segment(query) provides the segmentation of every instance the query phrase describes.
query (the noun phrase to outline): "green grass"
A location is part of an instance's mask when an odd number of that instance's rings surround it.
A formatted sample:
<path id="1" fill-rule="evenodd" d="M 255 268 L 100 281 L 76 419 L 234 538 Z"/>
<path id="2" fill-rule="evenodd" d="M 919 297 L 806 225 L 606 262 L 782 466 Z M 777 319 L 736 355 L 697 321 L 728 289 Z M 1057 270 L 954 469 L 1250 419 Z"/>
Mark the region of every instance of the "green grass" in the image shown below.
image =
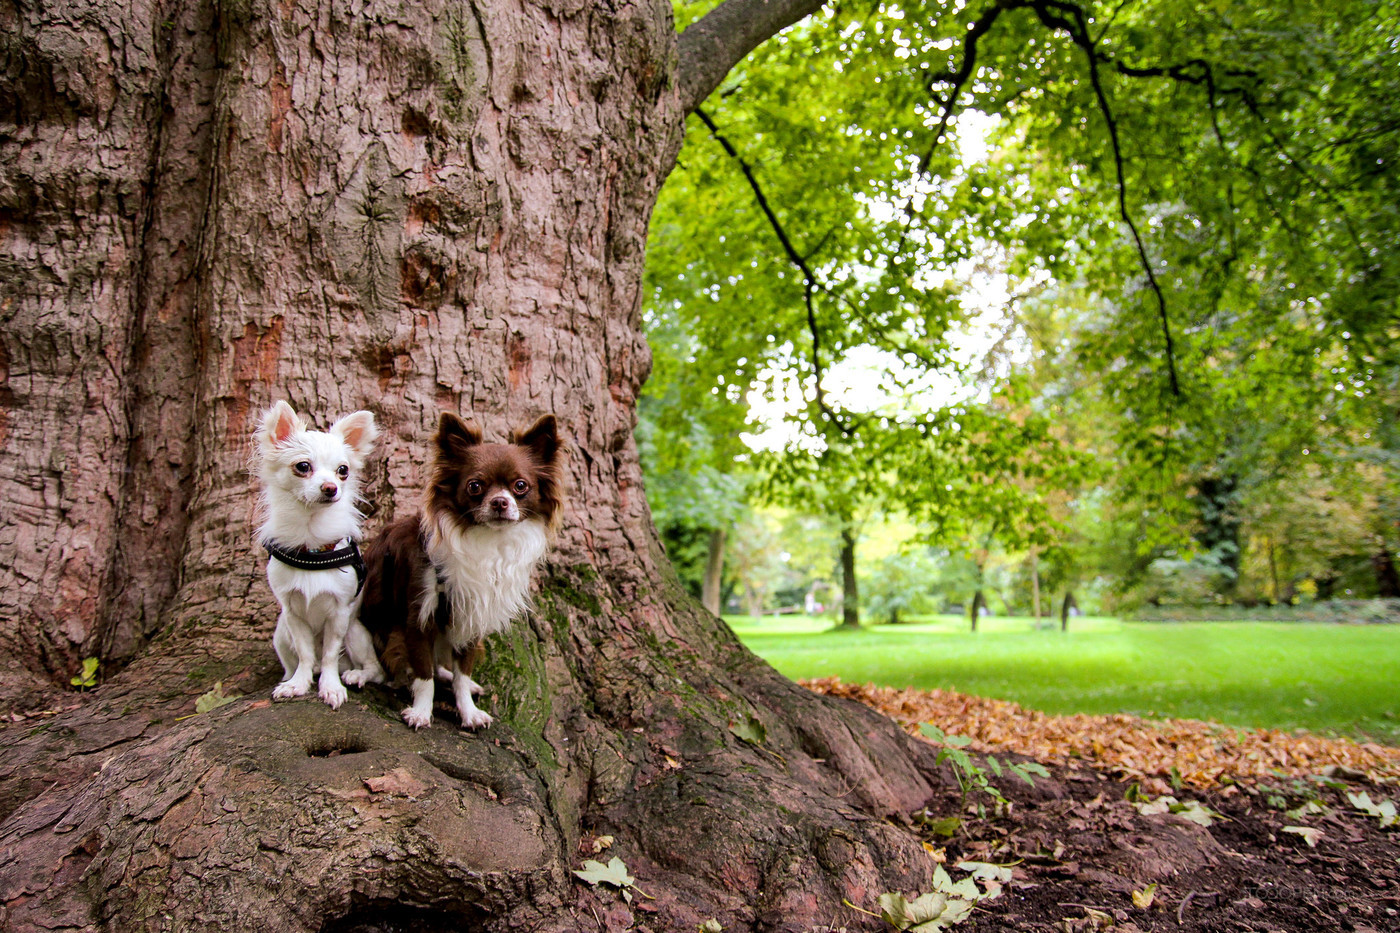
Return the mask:
<path id="1" fill-rule="evenodd" d="M 1296 623 L 1127 623 L 1105 618 L 1072 618 L 1068 634 L 1053 628 L 1036 630 L 1030 618 L 988 618 L 971 634 L 964 618 L 934 617 L 900 625 L 877 625 L 854 631 L 834 629 L 830 619 L 788 616 L 777 618 L 726 617 L 727 622 L 750 648 L 792 679 L 837 676 L 846 682 L 945 689 L 1008 700 L 1052 713 L 1131 713 L 1148 717 L 1181 717 L 1219 721 L 1229 726 L 1301 729 L 1400 744 L 1400 626 L 1357 626 Z"/>

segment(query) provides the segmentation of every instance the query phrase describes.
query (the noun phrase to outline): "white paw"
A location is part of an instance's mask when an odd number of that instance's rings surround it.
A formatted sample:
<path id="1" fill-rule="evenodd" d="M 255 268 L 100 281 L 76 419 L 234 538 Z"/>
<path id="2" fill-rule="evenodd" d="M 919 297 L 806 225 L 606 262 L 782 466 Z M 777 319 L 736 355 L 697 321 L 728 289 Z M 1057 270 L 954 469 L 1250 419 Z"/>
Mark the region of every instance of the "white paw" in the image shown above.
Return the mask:
<path id="1" fill-rule="evenodd" d="M 339 682 L 328 683 L 323 681 L 318 691 L 321 699 L 334 710 L 339 708 L 345 701 L 347 697 L 347 692 L 343 684 Z"/>
<path id="2" fill-rule="evenodd" d="M 472 696 L 481 696 L 484 692 L 483 686 L 473 680 L 471 677 L 467 676 L 465 679 L 467 686 Z"/>
<path id="3" fill-rule="evenodd" d="M 292 680 L 279 683 L 274 689 L 272 695 L 274 699 L 279 700 L 289 699 L 304 696 L 309 688 L 309 682 L 296 681 Z"/>
<path id="4" fill-rule="evenodd" d="M 493 720 L 490 715 L 478 709 L 474 709 L 467 711 L 458 711 L 461 718 L 461 729 L 472 730 L 483 728 L 490 725 Z"/>
<path id="5" fill-rule="evenodd" d="M 417 730 L 430 726 L 431 721 L 431 711 L 425 714 L 420 712 L 413 707 L 408 707 L 403 710 L 401 715 L 406 724 Z"/>
<path id="6" fill-rule="evenodd" d="M 453 671 L 445 666 L 440 665 L 436 667 L 435 675 L 436 679 L 441 681 L 448 682 L 453 681 L 454 677 Z"/>
<path id="7" fill-rule="evenodd" d="M 381 680 L 373 671 L 366 669 L 357 669 L 344 672 L 341 676 L 343 683 L 351 687 L 361 688 L 368 684 L 381 682 Z"/>

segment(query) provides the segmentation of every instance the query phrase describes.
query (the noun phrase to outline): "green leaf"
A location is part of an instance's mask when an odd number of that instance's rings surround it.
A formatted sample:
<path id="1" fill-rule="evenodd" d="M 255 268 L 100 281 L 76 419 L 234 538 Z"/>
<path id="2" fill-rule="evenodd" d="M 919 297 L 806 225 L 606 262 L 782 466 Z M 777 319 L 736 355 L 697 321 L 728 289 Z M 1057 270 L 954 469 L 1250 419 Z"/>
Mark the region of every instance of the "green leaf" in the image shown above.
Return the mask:
<path id="1" fill-rule="evenodd" d="M 729 722 L 728 727 L 730 732 L 743 741 L 756 746 L 762 746 L 766 740 L 766 730 L 763 724 L 753 716 L 749 715 L 743 720 Z"/>
<path id="2" fill-rule="evenodd" d="M 1290 819 L 1295 820 L 1300 820 L 1312 815 L 1319 815 L 1327 813 L 1327 808 L 1319 804 L 1317 801 L 1310 800 L 1297 807 L 1285 811 L 1285 815 Z"/>
<path id="3" fill-rule="evenodd" d="M 625 864 L 619 857 L 615 856 L 605 865 L 595 860 L 585 860 L 582 870 L 573 870 L 573 874 L 591 885 L 595 886 L 601 883 L 624 889 L 632 885 L 635 879 L 628 873 Z"/>
<path id="4" fill-rule="evenodd" d="M 81 672 L 70 679 L 70 685 L 84 689 L 88 689 L 96 686 L 99 661 L 96 657 L 83 658 Z"/>
<path id="5" fill-rule="evenodd" d="M 231 703 L 243 695 L 237 693 L 225 695 L 223 691 L 222 682 L 217 682 L 212 689 L 198 698 L 195 705 L 196 714 L 202 714 Z"/>
<path id="6" fill-rule="evenodd" d="M 939 836 L 950 837 L 955 835 L 962 823 L 961 817 L 951 816 L 927 821 L 924 823 L 932 833 Z"/>
<path id="7" fill-rule="evenodd" d="M 712 918 L 702 922 L 699 926 L 699 933 L 722 933 L 723 927 L 717 919 Z"/>

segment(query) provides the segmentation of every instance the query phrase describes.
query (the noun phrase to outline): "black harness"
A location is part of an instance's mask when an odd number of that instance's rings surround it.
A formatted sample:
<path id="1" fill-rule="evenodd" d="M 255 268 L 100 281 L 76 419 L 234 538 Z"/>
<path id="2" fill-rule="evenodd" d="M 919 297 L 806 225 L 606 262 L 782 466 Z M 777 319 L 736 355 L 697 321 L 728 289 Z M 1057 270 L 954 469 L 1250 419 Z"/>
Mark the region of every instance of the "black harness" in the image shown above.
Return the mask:
<path id="1" fill-rule="evenodd" d="M 263 543 L 264 547 L 272 557 L 287 565 L 298 569 L 310 571 L 336 569 L 347 566 L 353 566 L 357 579 L 356 595 L 360 595 L 367 573 L 367 568 L 356 542 L 352 539 L 346 547 L 328 551 L 309 551 L 304 548 L 288 549 L 269 541 Z"/>

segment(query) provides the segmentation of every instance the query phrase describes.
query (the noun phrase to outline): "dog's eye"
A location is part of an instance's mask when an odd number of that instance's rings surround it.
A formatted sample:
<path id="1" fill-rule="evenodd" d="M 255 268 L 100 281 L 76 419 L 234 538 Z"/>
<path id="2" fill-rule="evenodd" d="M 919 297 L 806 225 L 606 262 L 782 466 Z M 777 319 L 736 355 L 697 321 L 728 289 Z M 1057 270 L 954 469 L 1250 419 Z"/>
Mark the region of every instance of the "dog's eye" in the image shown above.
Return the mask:
<path id="1" fill-rule="evenodd" d="M 311 463 L 308 461 L 301 461 L 293 465 L 294 472 L 299 476 L 306 476 L 310 474 L 312 467 Z"/>
<path id="2" fill-rule="evenodd" d="M 336 472 L 338 477 L 343 480 L 347 479 L 349 474 L 349 470 L 348 466 L 343 464 L 338 467 Z"/>
<path id="3" fill-rule="evenodd" d="M 467 485 L 467 493 L 472 496 L 477 496 L 481 495 L 483 487 L 481 482 L 476 480 L 470 480 Z"/>
<path id="4" fill-rule="evenodd" d="M 529 490 L 530 486 L 524 479 L 517 479 L 512 486 L 515 495 L 520 496 L 526 494 Z"/>

